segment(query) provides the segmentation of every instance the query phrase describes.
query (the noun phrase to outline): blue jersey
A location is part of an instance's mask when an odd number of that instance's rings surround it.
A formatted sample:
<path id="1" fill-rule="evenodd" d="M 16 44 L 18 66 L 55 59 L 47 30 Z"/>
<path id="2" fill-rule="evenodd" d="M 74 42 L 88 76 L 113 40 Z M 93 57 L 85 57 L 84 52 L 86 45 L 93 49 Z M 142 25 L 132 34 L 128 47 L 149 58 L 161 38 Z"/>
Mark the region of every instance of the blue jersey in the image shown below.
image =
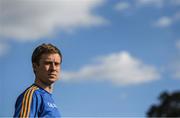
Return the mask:
<path id="1" fill-rule="evenodd" d="M 60 117 L 60 114 L 56 106 L 52 97 L 52 94 L 49 93 L 43 89 L 33 84 L 32 86 L 31 86 L 22 93 L 17 99 L 15 106 L 15 110 L 14 117 Z"/>

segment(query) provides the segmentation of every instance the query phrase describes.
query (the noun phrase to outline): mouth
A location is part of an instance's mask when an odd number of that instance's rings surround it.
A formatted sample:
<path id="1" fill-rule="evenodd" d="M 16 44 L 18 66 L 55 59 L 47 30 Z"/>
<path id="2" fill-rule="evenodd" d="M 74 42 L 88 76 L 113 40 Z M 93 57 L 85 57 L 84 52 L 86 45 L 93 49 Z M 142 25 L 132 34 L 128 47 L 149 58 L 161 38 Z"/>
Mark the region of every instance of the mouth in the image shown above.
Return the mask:
<path id="1" fill-rule="evenodd" d="M 57 76 L 55 75 L 57 74 L 48 74 L 48 76 L 53 77 Z"/>

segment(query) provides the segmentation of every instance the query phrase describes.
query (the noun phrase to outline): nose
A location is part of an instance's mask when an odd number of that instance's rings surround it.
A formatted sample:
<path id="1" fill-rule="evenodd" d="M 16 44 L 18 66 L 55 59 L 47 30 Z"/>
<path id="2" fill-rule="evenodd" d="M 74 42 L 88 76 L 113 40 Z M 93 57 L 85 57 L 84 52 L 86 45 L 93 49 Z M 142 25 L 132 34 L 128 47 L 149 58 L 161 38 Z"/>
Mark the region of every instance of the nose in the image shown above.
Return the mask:
<path id="1" fill-rule="evenodd" d="M 56 67 L 54 62 L 53 61 L 50 65 L 50 70 L 56 70 Z"/>

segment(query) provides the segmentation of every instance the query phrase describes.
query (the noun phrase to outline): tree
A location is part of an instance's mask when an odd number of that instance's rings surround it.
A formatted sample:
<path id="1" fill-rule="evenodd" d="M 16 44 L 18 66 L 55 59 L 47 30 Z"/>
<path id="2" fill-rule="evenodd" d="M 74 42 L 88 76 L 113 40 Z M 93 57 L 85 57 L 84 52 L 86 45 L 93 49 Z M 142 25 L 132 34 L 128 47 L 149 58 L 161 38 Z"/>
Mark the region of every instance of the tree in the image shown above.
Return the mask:
<path id="1" fill-rule="evenodd" d="M 180 117 L 180 92 L 176 91 L 178 92 L 174 92 L 170 94 L 171 93 L 165 92 L 161 93 L 161 95 L 159 97 L 160 103 L 157 105 L 152 105 L 148 111 L 147 114 L 148 117 Z"/>

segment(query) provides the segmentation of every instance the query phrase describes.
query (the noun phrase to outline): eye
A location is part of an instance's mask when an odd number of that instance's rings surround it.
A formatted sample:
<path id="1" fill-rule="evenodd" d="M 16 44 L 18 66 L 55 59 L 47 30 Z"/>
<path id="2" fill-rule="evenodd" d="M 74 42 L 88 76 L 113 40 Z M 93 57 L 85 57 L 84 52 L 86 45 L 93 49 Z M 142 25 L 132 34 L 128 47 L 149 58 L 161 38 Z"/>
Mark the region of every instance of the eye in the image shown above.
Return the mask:
<path id="1" fill-rule="evenodd" d="M 45 65 L 49 65 L 53 62 L 47 61 L 45 61 L 44 63 Z"/>
<path id="2" fill-rule="evenodd" d="M 61 63 L 55 62 L 55 66 L 59 66 L 60 64 Z"/>

